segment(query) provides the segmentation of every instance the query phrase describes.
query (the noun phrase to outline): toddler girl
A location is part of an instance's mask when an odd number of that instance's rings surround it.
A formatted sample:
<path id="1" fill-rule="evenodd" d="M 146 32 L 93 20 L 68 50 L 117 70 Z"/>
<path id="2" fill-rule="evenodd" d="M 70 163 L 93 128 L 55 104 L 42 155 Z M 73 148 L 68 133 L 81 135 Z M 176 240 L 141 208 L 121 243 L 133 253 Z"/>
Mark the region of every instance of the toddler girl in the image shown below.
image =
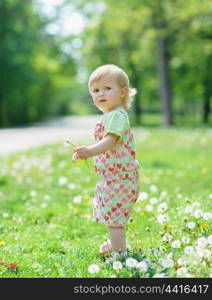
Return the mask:
<path id="1" fill-rule="evenodd" d="M 98 176 L 98 180 L 95 190 L 95 196 L 93 204 L 93 215 L 96 221 L 107 226 L 110 234 L 110 239 L 101 246 L 100 253 L 113 253 L 114 257 L 126 256 L 127 252 L 125 234 L 125 229 L 131 210 L 139 195 L 139 165 L 136 159 L 133 137 L 130 127 L 127 110 L 130 106 L 134 96 L 136 94 L 136 90 L 129 87 L 129 80 L 127 75 L 119 66 L 108 64 L 110 65 L 104 65 L 98 68 L 91 74 L 88 84 L 88 88 L 93 100 L 95 106 L 104 113 L 96 125 L 94 136 L 96 143 L 92 145 L 76 147 L 73 150 L 75 159 L 86 159 L 93 156 L 94 164 L 94 169 Z"/>

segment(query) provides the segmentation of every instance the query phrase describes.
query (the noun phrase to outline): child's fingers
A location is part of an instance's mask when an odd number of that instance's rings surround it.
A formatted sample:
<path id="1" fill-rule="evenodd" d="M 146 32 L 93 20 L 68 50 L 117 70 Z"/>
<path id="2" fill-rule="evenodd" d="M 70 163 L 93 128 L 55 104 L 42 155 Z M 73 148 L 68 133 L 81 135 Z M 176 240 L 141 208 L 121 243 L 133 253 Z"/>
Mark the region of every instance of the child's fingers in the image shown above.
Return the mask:
<path id="1" fill-rule="evenodd" d="M 84 146 L 78 146 L 80 147 L 73 148 L 73 152 L 78 152 L 86 147 Z"/>

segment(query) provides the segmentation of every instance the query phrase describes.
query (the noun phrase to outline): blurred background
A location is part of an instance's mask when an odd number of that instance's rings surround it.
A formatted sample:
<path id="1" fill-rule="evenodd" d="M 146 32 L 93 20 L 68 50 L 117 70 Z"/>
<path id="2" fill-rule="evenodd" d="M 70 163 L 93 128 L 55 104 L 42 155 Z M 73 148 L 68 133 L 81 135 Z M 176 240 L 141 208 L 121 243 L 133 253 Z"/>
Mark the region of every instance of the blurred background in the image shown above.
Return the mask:
<path id="1" fill-rule="evenodd" d="M 208 0 L 174 0 L 71 0 L 0 0 L 0 127 L 5 128 L 29 125 L 36 122 L 58 117 L 95 114 L 100 113 L 93 104 L 87 88 L 87 81 L 90 74 L 95 68 L 103 64 L 111 63 L 116 64 L 122 68 L 128 73 L 132 86 L 138 90 L 134 103 L 129 112 L 132 125 L 137 126 L 208 126 L 212 125 L 211 116 L 212 78 L 212 2 Z"/>

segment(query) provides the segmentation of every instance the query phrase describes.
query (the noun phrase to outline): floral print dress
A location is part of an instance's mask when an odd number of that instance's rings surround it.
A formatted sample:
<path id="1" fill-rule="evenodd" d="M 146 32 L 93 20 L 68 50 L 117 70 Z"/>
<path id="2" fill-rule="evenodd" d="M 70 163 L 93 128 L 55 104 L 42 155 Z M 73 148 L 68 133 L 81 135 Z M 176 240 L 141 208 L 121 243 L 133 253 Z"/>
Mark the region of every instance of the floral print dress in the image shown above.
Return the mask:
<path id="1" fill-rule="evenodd" d="M 100 121 L 96 124 L 94 136 L 96 142 L 100 141 L 105 136 L 109 133 L 113 133 L 119 136 L 119 137 L 114 147 L 102 154 L 97 155 L 93 157 L 94 163 L 94 169 L 99 178 L 95 188 L 95 195 L 93 203 L 93 216 L 96 221 L 107 226 L 125 226 L 129 218 L 129 215 L 138 197 L 140 188 L 139 181 L 139 164 L 136 159 L 136 155 L 134 145 L 133 135 L 131 131 L 127 112 L 123 107 L 118 107 L 112 111 L 106 113 L 101 117 Z"/>

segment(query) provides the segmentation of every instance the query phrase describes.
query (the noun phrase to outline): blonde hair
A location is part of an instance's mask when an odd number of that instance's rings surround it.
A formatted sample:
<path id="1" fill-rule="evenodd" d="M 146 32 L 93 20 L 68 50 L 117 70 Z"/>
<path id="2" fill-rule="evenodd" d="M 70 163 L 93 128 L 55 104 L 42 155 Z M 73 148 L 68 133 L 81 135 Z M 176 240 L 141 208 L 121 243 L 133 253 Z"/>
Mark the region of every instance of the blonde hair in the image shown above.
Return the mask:
<path id="1" fill-rule="evenodd" d="M 124 70 L 123 70 L 119 67 L 113 64 L 107 64 L 99 67 L 91 74 L 89 79 L 88 82 L 88 88 L 90 92 L 93 83 L 100 80 L 103 76 L 106 76 L 107 78 L 115 80 L 120 87 L 122 88 L 127 87 L 128 89 L 128 93 L 123 97 L 122 104 L 125 109 L 129 109 L 130 108 L 135 95 L 136 95 L 137 91 L 135 88 L 132 88 L 128 85 L 130 85 L 128 76 Z"/>

